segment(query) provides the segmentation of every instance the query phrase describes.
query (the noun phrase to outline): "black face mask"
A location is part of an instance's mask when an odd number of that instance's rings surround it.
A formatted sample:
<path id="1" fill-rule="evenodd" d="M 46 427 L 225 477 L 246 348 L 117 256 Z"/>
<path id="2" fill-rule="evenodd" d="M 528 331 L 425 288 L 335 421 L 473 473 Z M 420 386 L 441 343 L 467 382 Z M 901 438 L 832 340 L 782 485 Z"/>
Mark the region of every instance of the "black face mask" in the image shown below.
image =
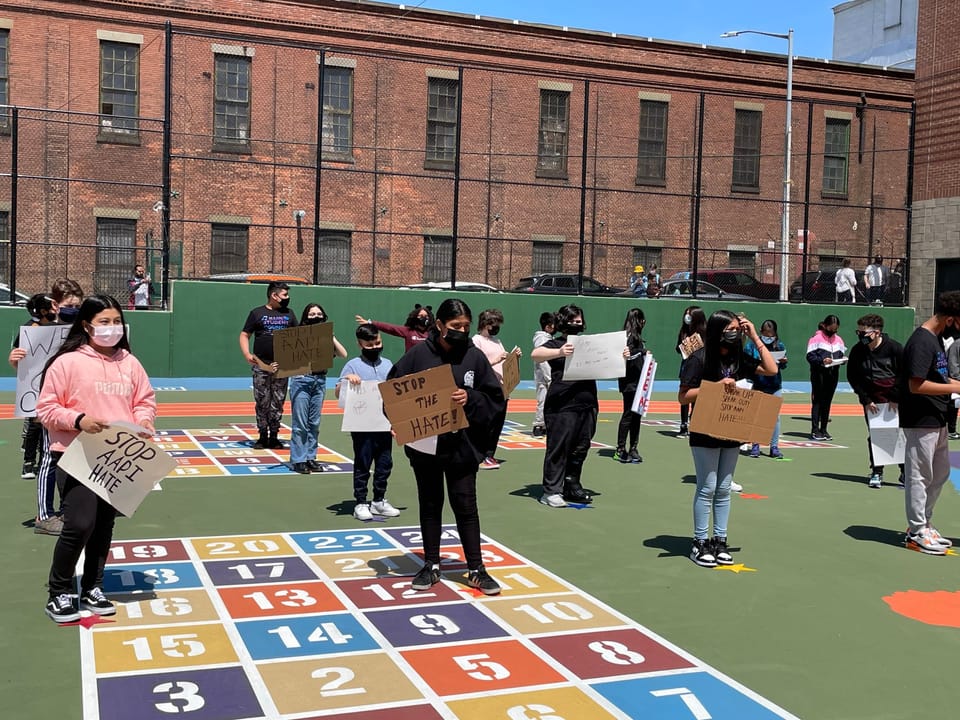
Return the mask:
<path id="1" fill-rule="evenodd" d="M 308 317 L 303 321 L 302 325 L 311 325 L 325 322 L 327 318 L 323 317 Z"/>
<path id="2" fill-rule="evenodd" d="M 362 348 L 361 351 L 362 356 L 367 360 L 371 362 L 375 362 L 379 359 L 383 349 L 382 346 L 378 348 Z"/>
<path id="3" fill-rule="evenodd" d="M 729 346 L 734 346 L 740 343 L 741 335 L 739 330 L 733 329 L 735 330 L 725 330 L 722 335 L 722 343 Z"/>
<path id="4" fill-rule="evenodd" d="M 448 329 L 443 337 L 444 341 L 452 348 L 456 349 L 465 348 L 469 340 L 469 336 L 467 332 L 452 329 Z"/>
<path id="5" fill-rule="evenodd" d="M 493 326 L 488 329 L 488 334 L 491 336 L 495 336 L 499 334 L 500 330 L 500 326 Z"/>
<path id="6" fill-rule="evenodd" d="M 65 322 L 73 322 L 79 313 L 79 306 L 62 306 L 59 313 L 60 319 Z"/>
<path id="7" fill-rule="evenodd" d="M 564 334 L 569 335 L 577 335 L 585 331 L 585 324 L 574 324 L 568 323 L 563 326 L 563 330 Z"/>
<path id="8" fill-rule="evenodd" d="M 289 298 L 283 298 L 278 301 L 279 307 L 282 311 L 288 308 L 290 300 Z"/>
<path id="9" fill-rule="evenodd" d="M 47 312 L 43 314 L 43 318 L 48 322 L 52 323 L 56 321 L 58 317 L 56 313 L 51 312 Z"/>
<path id="10" fill-rule="evenodd" d="M 429 317 L 418 317 L 416 321 L 416 326 L 422 329 L 425 329 L 429 327 L 430 323 Z"/>
<path id="11" fill-rule="evenodd" d="M 825 330 L 827 329 L 823 330 L 823 334 L 827 337 L 832 337 L 836 334 L 836 330 Z"/>

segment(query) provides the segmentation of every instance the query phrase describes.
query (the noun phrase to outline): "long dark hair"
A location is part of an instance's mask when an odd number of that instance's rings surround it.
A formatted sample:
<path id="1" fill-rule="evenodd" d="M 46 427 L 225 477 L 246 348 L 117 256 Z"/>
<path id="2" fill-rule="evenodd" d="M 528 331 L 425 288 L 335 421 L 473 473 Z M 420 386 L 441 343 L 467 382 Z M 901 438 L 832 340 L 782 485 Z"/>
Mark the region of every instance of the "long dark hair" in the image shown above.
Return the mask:
<path id="1" fill-rule="evenodd" d="M 626 332 L 627 346 L 633 348 L 639 347 L 641 343 L 641 333 L 645 323 L 645 316 L 643 312 L 640 308 L 631 308 L 626 315 L 623 328 Z"/>
<path id="2" fill-rule="evenodd" d="M 304 308 L 300 320 L 300 324 L 303 325 L 308 318 L 308 314 L 312 308 L 318 308 L 321 312 L 323 316 L 323 321 L 328 320 L 329 316 L 328 314 L 322 306 L 316 303 L 308 303 Z"/>
<path id="3" fill-rule="evenodd" d="M 83 323 L 91 323 L 95 316 L 108 309 L 118 310 L 124 333 L 115 348 L 130 351 L 130 347 L 126 331 L 126 325 L 122 307 L 114 297 L 104 294 L 88 296 L 79 307 L 78 314 L 60 348 L 45 365 L 41 378 L 41 388 L 47 370 L 61 355 L 78 350 L 81 346 L 89 344 L 89 336 Z"/>
<path id="4" fill-rule="evenodd" d="M 414 307 L 409 313 L 403 325 L 410 329 L 420 329 L 424 327 L 428 328 L 434 325 L 435 319 L 431 306 L 422 306 L 416 303 Z M 422 309 L 427 312 L 427 322 L 425 326 L 420 326 L 418 318 Z"/>
<path id="5" fill-rule="evenodd" d="M 688 307 L 684 310 L 684 317 L 689 313 L 691 317 L 691 321 L 690 325 L 686 325 L 681 317 L 681 324 L 678 332 L 677 345 L 681 343 L 688 337 L 694 334 L 700 334 L 702 336 L 705 329 L 706 319 L 705 314 L 700 306 L 693 305 Z"/>
<path id="6" fill-rule="evenodd" d="M 437 310 L 436 317 L 436 321 L 443 323 L 460 316 L 465 316 L 472 321 L 472 313 L 469 307 L 464 301 L 454 298 L 448 298 L 441 303 Z"/>
<path id="7" fill-rule="evenodd" d="M 703 374 L 703 380 L 716 381 L 724 376 L 724 368 L 731 369 L 735 372 L 739 365 L 740 355 L 739 349 L 724 356 L 720 353 L 723 334 L 729 324 L 737 319 L 737 315 L 727 310 L 716 310 L 707 321 L 705 332 L 703 336 L 705 351 Z"/>

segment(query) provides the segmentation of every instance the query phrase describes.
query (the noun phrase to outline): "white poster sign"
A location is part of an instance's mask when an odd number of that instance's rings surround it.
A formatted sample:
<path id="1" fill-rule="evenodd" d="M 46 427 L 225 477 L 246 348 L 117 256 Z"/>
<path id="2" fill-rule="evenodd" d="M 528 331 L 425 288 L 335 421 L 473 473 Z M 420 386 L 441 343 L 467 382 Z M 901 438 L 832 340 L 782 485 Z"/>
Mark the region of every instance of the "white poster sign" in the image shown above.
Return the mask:
<path id="1" fill-rule="evenodd" d="M 70 330 L 72 325 L 47 325 L 45 326 L 24 326 L 20 328 L 19 339 L 19 347 L 26 352 L 26 356 L 18 362 L 17 369 L 16 397 L 14 411 L 14 417 L 33 417 L 36 413 L 36 406 L 40 388 L 41 376 L 46 363 L 59 349 Z"/>
<path id="2" fill-rule="evenodd" d="M 563 376 L 563 380 L 582 380 L 619 378 L 625 376 L 625 359 L 622 355 L 627 344 L 625 330 L 616 332 L 588 335 L 572 335 L 567 338 L 567 342 L 575 346 L 574 353 L 566 358 Z"/>
<path id="3" fill-rule="evenodd" d="M 653 390 L 657 365 L 652 353 L 646 353 L 633 403 L 631 408 L 632 412 L 645 416 L 648 412 Z"/>
<path id="4" fill-rule="evenodd" d="M 81 433 L 68 447 L 59 461 L 58 466 L 126 516 L 132 516 L 148 493 L 152 491 L 157 483 L 173 471 L 177 464 L 173 458 L 149 439 L 139 438 L 138 433 L 142 430 L 137 426 L 123 421 L 116 421 L 100 433 Z"/>
<path id="5" fill-rule="evenodd" d="M 877 466 L 896 465 L 904 462 L 905 452 L 905 436 L 899 427 L 898 410 L 887 403 L 877 404 L 878 411 L 875 415 L 868 412 L 868 420 L 870 440 L 874 463 Z"/>
<path id="6" fill-rule="evenodd" d="M 388 432 L 392 429 L 390 422 L 382 412 L 383 404 L 378 381 L 363 381 L 356 386 L 345 380 L 341 383 L 340 396 L 344 403 L 341 431 L 346 432 Z"/>

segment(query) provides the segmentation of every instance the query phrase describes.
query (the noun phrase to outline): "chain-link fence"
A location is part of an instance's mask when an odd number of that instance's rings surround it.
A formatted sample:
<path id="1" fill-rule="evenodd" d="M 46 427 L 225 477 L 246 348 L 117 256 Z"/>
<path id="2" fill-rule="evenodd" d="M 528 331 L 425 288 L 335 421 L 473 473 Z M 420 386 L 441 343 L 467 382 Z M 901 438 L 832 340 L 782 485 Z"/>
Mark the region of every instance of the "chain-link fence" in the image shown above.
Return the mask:
<path id="1" fill-rule="evenodd" d="M 121 124 L 99 115 L 13 108 L 11 153 L 0 157 L 0 228 L 2 280 L 26 293 L 42 290 L 64 274 L 89 288 L 122 294 L 134 263 L 146 263 L 154 278 L 242 277 L 245 273 L 284 275 L 320 284 L 392 287 L 428 283 L 485 284 L 504 291 L 523 286 L 533 292 L 647 293 L 650 269 L 658 276 L 651 292 L 833 301 L 835 271 L 847 257 L 859 279 L 874 256 L 883 256 L 884 302 L 904 302 L 908 254 L 910 102 L 831 102 L 797 96 L 793 102 L 789 224 L 783 237 L 785 97 L 772 94 L 734 95 L 708 88 L 637 85 L 555 69 L 548 74 L 272 42 L 259 38 L 218 37 L 167 29 L 164 79 L 170 88 L 166 121 L 126 117 Z M 139 92 L 164 94 L 164 87 L 142 87 Z"/>

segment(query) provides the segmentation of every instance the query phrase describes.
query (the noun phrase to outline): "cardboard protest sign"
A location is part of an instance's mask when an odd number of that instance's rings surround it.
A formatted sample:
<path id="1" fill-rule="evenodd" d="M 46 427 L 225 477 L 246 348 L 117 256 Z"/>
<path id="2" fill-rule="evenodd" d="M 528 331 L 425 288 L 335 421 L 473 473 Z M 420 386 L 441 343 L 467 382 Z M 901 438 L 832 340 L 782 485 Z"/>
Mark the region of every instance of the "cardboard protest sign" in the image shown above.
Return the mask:
<path id="1" fill-rule="evenodd" d="M 383 404 L 378 381 L 363 381 L 355 386 L 350 382 L 342 381 L 340 398 L 344 400 L 341 431 L 346 432 L 389 432 L 391 428 L 390 420 L 383 414 Z"/>
<path id="2" fill-rule="evenodd" d="M 275 375 L 280 378 L 312 373 L 316 371 L 327 370 L 333 366 L 334 351 L 333 340 L 333 323 L 318 323 L 309 325 L 301 325 L 273 332 L 274 359 L 280 368 Z"/>
<path id="3" fill-rule="evenodd" d="M 19 339 L 19 347 L 26 352 L 26 356 L 18 362 L 17 369 L 16 397 L 14 411 L 14 417 L 32 417 L 36 415 L 36 405 L 40 389 L 41 376 L 46 363 L 59 349 L 70 330 L 71 325 L 47 325 L 45 326 L 24 326 L 20 328 Z"/>
<path id="4" fill-rule="evenodd" d="M 738 388 L 733 383 L 705 382 L 701 384 L 696 401 L 696 409 L 690 424 L 690 431 L 709 435 L 717 438 L 745 443 L 765 443 L 769 441 L 782 404 L 781 398 L 758 391 Z"/>
<path id="5" fill-rule="evenodd" d="M 899 425 L 898 409 L 887 403 L 877 404 L 878 412 L 875 414 L 868 414 L 869 437 L 874 465 L 879 466 L 894 465 L 903 463 L 905 455 L 905 436 Z"/>
<path id="6" fill-rule="evenodd" d="M 59 461 L 58 466 L 126 516 L 132 516 L 148 493 L 154 489 L 155 484 L 172 472 L 177 465 L 174 459 L 150 440 L 138 437 L 139 428 L 131 423 L 113 422 L 108 428 L 99 433 L 81 433 L 68 447 Z"/>
<path id="7" fill-rule="evenodd" d="M 429 437 L 466 428 L 468 424 L 463 408 L 450 400 L 451 395 L 457 388 L 449 365 L 444 365 L 418 373 L 388 380 L 379 384 L 385 414 L 390 420 L 399 445 Z"/>
<path id="8" fill-rule="evenodd" d="M 607 333 L 588 335 L 572 335 L 567 338 L 567 342 L 575 346 L 574 354 L 566 357 L 563 375 L 563 380 L 580 380 L 618 378 L 625 376 L 625 359 L 622 354 L 627 344 L 625 330 Z"/>
<path id="9" fill-rule="evenodd" d="M 679 348 L 682 359 L 686 359 L 699 349 L 703 347 L 703 342 L 699 333 L 695 333 L 689 336 L 680 343 Z"/>
<path id="10" fill-rule="evenodd" d="M 515 352 L 511 352 L 503 362 L 502 366 L 503 376 L 503 393 L 505 397 L 508 397 L 512 391 L 516 388 L 520 381 L 519 357 Z"/>
<path id="11" fill-rule="evenodd" d="M 652 396 L 657 365 L 652 353 L 646 353 L 637 388 L 631 408 L 632 412 L 639 414 L 643 416 L 647 414 Z"/>

